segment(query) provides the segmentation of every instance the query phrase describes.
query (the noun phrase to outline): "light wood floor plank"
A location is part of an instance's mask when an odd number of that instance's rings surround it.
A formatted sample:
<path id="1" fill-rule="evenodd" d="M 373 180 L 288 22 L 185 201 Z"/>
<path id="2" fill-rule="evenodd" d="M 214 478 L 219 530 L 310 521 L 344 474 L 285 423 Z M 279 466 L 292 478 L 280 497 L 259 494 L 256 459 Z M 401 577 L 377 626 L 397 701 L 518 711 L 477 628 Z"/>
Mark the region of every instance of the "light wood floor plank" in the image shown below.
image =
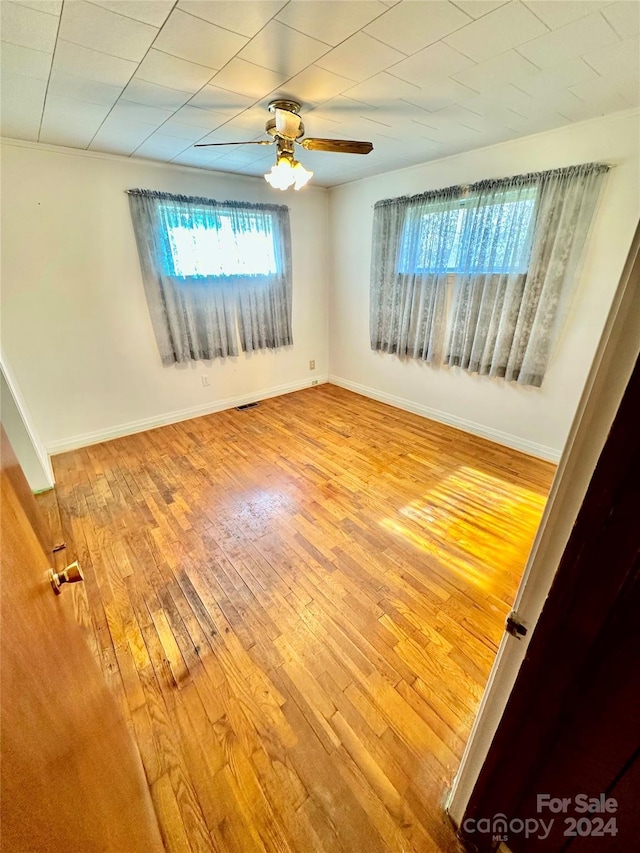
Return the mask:
<path id="1" fill-rule="evenodd" d="M 549 464 L 329 385 L 268 400 L 252 410 L 222 412 L 55 457 L 57 507 L 51 495 L 40 497 L 54 538 L 68 543 L 58 561 L 80 558 L 87 578 L 83 588 L 73 589 L 75 613 L 135 735 L 168 850 L 289 853 L 420 853 L 459 851 L 459 845 L 440 807 L 460 760 L 541 514 L 555 468 Z"/>

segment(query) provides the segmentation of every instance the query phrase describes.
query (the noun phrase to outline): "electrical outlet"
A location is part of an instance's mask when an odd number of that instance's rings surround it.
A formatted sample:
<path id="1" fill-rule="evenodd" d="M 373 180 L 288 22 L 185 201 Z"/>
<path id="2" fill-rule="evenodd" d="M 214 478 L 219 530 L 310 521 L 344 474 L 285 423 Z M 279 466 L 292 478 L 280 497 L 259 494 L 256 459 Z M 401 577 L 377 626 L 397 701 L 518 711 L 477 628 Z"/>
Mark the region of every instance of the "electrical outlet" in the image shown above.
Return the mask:
<path id="1" fill-rule="evenodd" d="M 206 387 L 210 385 L 209 379 L 207 375 L 203 374 L 201 377 L 202 385 Z"/>
<path id="2" fill-rule="evenodd" d="M 309 369 L 311 370 L 315 370 L 315 360 L 310 360 L 309 363 Z"/>
<path id="3" fill-rule="evenodd" d="M 312 380 L 311 384 L 312 386 L 316 386 L 318 384 L 318 380 Z"/>

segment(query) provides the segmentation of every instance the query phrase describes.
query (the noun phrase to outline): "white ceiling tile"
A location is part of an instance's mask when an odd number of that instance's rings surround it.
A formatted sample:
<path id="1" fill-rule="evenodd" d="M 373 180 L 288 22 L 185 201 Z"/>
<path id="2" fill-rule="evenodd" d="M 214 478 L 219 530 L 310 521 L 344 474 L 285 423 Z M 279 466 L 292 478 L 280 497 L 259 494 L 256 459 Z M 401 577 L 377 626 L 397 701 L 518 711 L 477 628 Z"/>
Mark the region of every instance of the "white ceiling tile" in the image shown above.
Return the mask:
<path id="1" fill-rule="evenodd" d="M 518 119 L 522 119 L 522 115 L 509 108 L 508 104 L 509 98 L 504 96 L 504 89 L 497 91 L 491 95 L 479 95 L 463 100 L 460 105 L 466 109 L 501 125 L 506 126 L 513 126 Z"/>
<path id="2" fill-rule="evenodd" d="M 391 46 L 407 54 L 412 54 L 463 27 L 471 22 L 472 18 L 452 3 L 441 0 L 412 0 L 412 2 L 404 2 L 395 6 L 364 29 L 366 33 Z"/>
<path id="3" fill-rule="evenodd" d="M 214 69 L 181 59 L 159 51 L 152 48 L 139 66 L 136 72 L 136 78 L 152 83 L 187 92 L 195 93 L 210 81 L 215 73 Z"/>
<path id="4" fill-rule="evenodd" d="M 225 127 L 243 127 L 245 135 L 243 138 L 253 138 L 257 132 L 264 130 L 265 122 L 272 117 L 265 104 L 258 103 L 232 117 L 227 116 L 226 119 Z M 254 134 L 246 136 L 248 132 Z"/>
<path id="5" fill-rule="evenodd" d="M 335 46 L 359 30 L 375 18 L 387 11 L 387 7 L 381 3 L 368 0 L 359 0 L 359 2 L 344 2 L 344 0 L 292 0 L 277 14 L 277 19 L 298 31 L 314 37 L 328 44 Z"/>
<path id="6" fill-rule="evenodd" d="M 193 142 L 197 141 L 207 134 L 205 129 L 194 125 L 188 125 L 171 118 L 161 126 L 160 132 L 166 135 L 185 139 L 189 142 Z"/>
<path id="7" fill-rule="evenodd" d="M 207 85 L 200 90 L 189 102 L 190 106 L 197 107 L 203 109 L 210 109 L 230 117 L 237 115 L 255 103 L 255 98 L 249 97 L 228 91 L 212 85 Z"/>
<path id="8" fill-rule="evenodd" d="M 305 115 L 305 119 L 321 119 L 332 123 L 334 127 L 342 133 L 345 128 L 345 122 L 349 123 L 353 117 L 370 110 L 370 106 L 363 103 L 347 97 L 343 95 L 339 95 L 319 107 L 312 112 Z"/>
<path id="9" fill-rule="evenodd" d="M 115 105 L 111 111 L 110 116 L 110 120 L 123 124 L 130 121 L 136 123 L 158 126 L 173 115 L 173 110 L 169 110 L 136 103 L 120 99 Z"/>
<path id="10" fill-rule="evenodd" d="M 54 49 L 58 25 L 58 17 L 24 6 L 9 2 L 0 2 L 0 30 L 2 41 L 45 52 L 52 53 Z"/>
<path id="11" fill-rule="evenodd" d="M 269 169 L 272 162 L 275 162 L 275 150 L 266 147 L 249 145 L 245 146 L 239 145 L 237 146 L 231 146 L 227 149 L 223 148 L 220 150 L 227 151 L 218 159 L 216 168 L 222 168 L 225 164 L 236 166 L 247 164 L 261 163 L 263 172 Z M 264 165 L 268 160 L 268 165 L 266 169 Z"/>
<path id="12" fill-rule="evenodd" d="M 124 87 L 136 69 L 136 63 L 131 61 L 115 57 L 58 39 L 56 49 L 53 66 L 54 71 L 59 71 L 113 85 Z"/>
<path id="13" fill-rule="evenodd" d="M 79 149 L 87 149 L 92 139 L 95 134 L 95 130 L 86 126 L 83 122 L 78 122 L 70 125 L 64 122 L 52 123 L 42 126 L 38 139 L 39 143 Z"/>
<path id="14" fill-rule="evenodd" d="M 547 93 L 552 92 L 559 88 L 565 88 L 597 78 L 597 74 L 581 57 L 554 66 L 545 71 L 538 71 L 530 76 L 519 78 L 515 86 L 533 97 L 544 97 Z"/>
<path id="15" fill-rule="evenodd" d="M 89 147 L 90 149 L 129 156 L 155 131 L 155 126 L 136 123 L 128 121 L 122 122 L 107 118 L 98 131 Z"/>
<path id="16" fill-rule="evenodd" d="M 238 133 L 242 132 L 242 136 L 235 135 L 229 138 L 233 141 L 245 139 L 254 139 L 258 137 L 266 139 L 265 124 L 272 116 L 263 105 L 257 105 L 228 120 L 224 126 L 218 129 L 219 131 L 226 134 L 230 131 L 234 133 Z M 217 129 L 214 133 L 218 133 Z"/>
<path id="17" fill-rule="evenodd" d="M 342 127 L 344 130 L 344 125 L 328 118 L 319 112 L 324 107 L 319 107 L 317 112 L 316 110 L 305 112 L 304 117 L 305 130 L 307 136 L 318 137 L 331 137 L 337 135 Z"/>
<path id="18" fill-rule="evenodd" d="M 229 120 L 229 116 L 221 113 L 188 105 L 183 107 L 174 114 L 173 118 L 177 121 L 187 125 L 192 125 L 203 129 L 203 131 L 212 131 L 224 124 Z"/>
<path id="19" fill-rule="evenodd" d="M 3 74 L 1 91 L 2 107 L 7 106 L 8 108 L 13 104 L 22 104 L 26 111 L 37 110 L 41 115 L 47 85 L 47 81 L 8 72 Z"/>
<path id="20" fill-rule="evenodd" d="M 73 43 L 128 60 L 139 61 L 143 58 L 158 32 L 157 28 L 116 14 L 83 0 L 75 0 L 64 5 L 60 25 L 59 37 Z"/>
<path id="21" fill-rule="evenodd" d="M 393 132 L 393 120 L 391 116 L 381 111 L 373 110 L 365 114 L 361 114 L 348 119 L 345 123 L 342 134 L 348 133 L 350 137 L 367 141 L 374 135 L 387 133 L 391 135 Z"/>
<path id="22" fill-rule="evenodd" d="M 548 28 L 520 2 L 511 2 L 466 26 L 445 39 L 445 43 L 467 56 L 479 62 L 492 57 L 548 32 Z"/>
<path id="23" fill-rule="evenodd" d="M 244 0 L 240 2 L 236 0 L 179 0 L 178 8 L 220 27 L 251 37 L 260 31 L 264 25 L 268 23 L 285 4 L 287 0 Z"/>
<path id="24" fill-rule="evenodd" d="M 475 19 L 483 16 L 505 4 L 509 0 L 454 0 L 455 5 Z"/>
<path id="25" fill-rule="evenodd" d="M 354 85 L 354 81 L 326 70 L 316 65 L 312 65 L 291 79 L 286 82 L 286 91 L 290 93 L 290 96 L 304 104 L 320 104 L 343 92 Z"/>
<path id="26" fill-rule="evenodd" d="M 54 105 L 50 105 L 48 99 L 43 118 L 39 141 L 45 143 L 74 147 L 87 148 L 104 119 L 104 115 L 94 114 L 71 110 L 57 110 Z"/>
<path id="27" fill-rule="evenodd" d="M 148 137 L 135 151 L 135 156 L 150 157 L 156 159 L 169 160 L 191 147 L 186 140 L 170 136 L 157 132 Z"/>
<path id="28" fill-rule="evenodd" d="M 370 140 L 375 148 L 367 157 L 301 152 L 303 163 L 316 172 L 315 185 L 334 185 L 619 110 L 640 103 L 640 45 L 637 38 L 619 39 L 637 30 L 637 2 L 515 0 L 508 3 L 486 0 L 403 0 L 353 0 L 183 0 L 175 6 L 172 0 L 69 0 L 64 4 L 62 30 L 50 75 L 46 107 L 44 101 L 55 32 L 61 5 L 59 0 L 0 0 L 5 45 L 2 52 L 2 134 L 39 141 L 258 176 L 273 162 L 275 146 L 193 148 L 201 140 L 242 143 L 266 138 L 267 101 L 277 96 L 301 100 L 307 136 Z M 151 37 L 166 20 L 160 43 L 145 52 Z M 555 31 L 540 35 L 545 25 Z"/>
<path id="29" fill-rule="evenodd" d="M 570 91 L 578 98 L 582 101 L 587 103 L 595 101 L 599 103 L 604 103 L 610 98 L 617 98 L 618 95 L 623 94 L 618 91 L 618 80 L 614 78 L 600 77 L 595 80 L 579 84 L 571 87 Z M 635 90 L 640 90 L 640 81 L 636 80 L 635 85 Z M 633 100 L 627 105 L 633 105 Z"/>
<path id="30" fill-rule="evenodd" d="M 594 49 L 608 45 L 617 41 L 617 35 L 600 14 L 593 14 L 576 21 L 529 42 L 518 49 L 521 54 L 540 68 L 544 69 L 559 63 L 584 54 Z"/>
<path id="31" fill-rule="evenodd" d="M 215 86 L 256 99 L 263 97 L 284 82 L 285 76 L 235 57 L 219 72 L 215 76 L 210 82 Z"/>
<path id="32" fill-rule="evenodd" d="M 152 83 L 139 79 L 134 76 L 122 93 L 122 99 L 136 103 L 167 110 L 176 110 L 186 103 L 191 97 L 191 93 L 178 90 Z"/>
<path id="33" fill-rule="evenodd" d="M 126 17 L 149 24 L 155 27 L 161 27 L 168 16 L 174 4 L 174 0 L 89 0 L 94 4 Z"/>
<path id="34" fill-rule="evenodd" d="M 424 133 L 425 126 L 428 122 L 431 114 L 428 110 L 404 101 L 398 101 L 389 108 L 384 106 L 378 110 L 390 126 L 389 130 L 380 131 L 386 140 L 395 139 L 401 142 L 400 148 L 404 151 L 411 149 L 413 139 Z M 344 128 L 348 130 L 348 122 Z"/>
<path id="35" fill-rule="evenodd" d="M 481 133 L 477 130 L 463 125 L 448 116 L 433 113 L 431 117 L 431 123 L 424 126 L 423 137 L 444 146 L 448 149 L 455 144 L 460 144 L 467 149 L 479 146 Z"/>
<path id="36" fill-rule="evenodd" d="M 599 87 L 598 81 L 594 81 L 590 91 L 583 90 L 587 100 L 576 99 L 576 105 L 563 110 L 563 114 L 569 121 L 581 121 L 618 111 L 628 109 L 631 105 L 629 101 L 618 92 L 613 90 L 605 84 Z"/>
<path id="37" fill-rule="evenodd" d="M 608 83 L 621 95 L 627 100 L 630 105 L 635 106 L 640 105 L 640 80 L 637 78 L 626 79 L 612 78 L 614 79 L 602 78 Z"/>
<path id="38" fill-rule="evenodd" d="M 238 58 L 258 65 L 280 74 L 286 79 L 293 76 L 322 56 L 329 50 L 329 46 L 324 43 L 298 32 L 287 26 L 277 21 L 271 21 L 250 42 L 238 55 Z"/>
<path id="39" fill-rule="evenodd" d="M 507 85 L 493 91 L 492 96 L 495 101 L 524 117 L 533 117 L 540 114 L 547 114 L 553 112 L 563 113 L 565 109 L 570 109 L 576 106 L 576 97 L 569 90 L 562 88 L 549 89 L 544 95 L 533 97 L 512 85 Z"/>
<path id="40" fill-rule="evenodd" d="M 177 9 L 174 9 L 159 34 L 154 44 L 154 48 L 189 61 L 220 70 L 247 42 L 247 38 L 216 26 Z"/>
<path id="41" fill-rule="evenodd" d="M 595 14 L 611 0 L 572 0 L 523 0 L 533 13 L 552 29 L 556 29 L 590 14 Z"/>
<path id="42" fill-rule="evenodd" d="M 30 49 L 25 47 L 4 42 L 0 51 L 0 63 L 3 73 L 13 73 L 42 80 L 48 80 L 52 59 L 52 54 Z"/>
<path id="43" fill-rule="evenodd" d="M 116 86 L 54 70 L 51 75 L 49 83 L 48 94 L 79 101 L 112 106 L 120 96 L 123 86 Z"/>
<path id="44" fill-rule="evenodd" d="M 415 93 L 401 96 L 406 101 L 428 111 L 436 111 L 455 103 L 459 103 L 467 98 L 472 97 L 475 93 L 467 87 L 449 77 L 441 80 L 436 80 L 417 89 Z"/>
<path id="45" fill-rule="evenodd" d="M 382 72 L 350 88 L 345 92 L 346 96 L 369 105 L 376 106 L 387 101 L 395 101 L 402 99 L 410 101 L 412 96 L 418 96 L 421 90 L 418 86 L 398 78 L 386 72 Z"/>
<path id="46" fill-rule="evenodd" d="M 59 16 L 62 9 L 62 0 L 12 0 L 13 3 L 53 15 Z"/>
<path id="47" fill-rule="evenodd" d="M 23 103 L 12 101 L 3 104 L 0 126 L 0 135 L 4 137 L 30 141 L 38 141 L 41 118 L 41 113 L 33 108 L 25 111 Z"/>
<path id="48" fill-rule="evenodd" d="M 537 72 L 537 68 L 513 50 L 506 52 L 453 75 L 457 81 L 479 93 L 485 93 L 502 86 Z"/>
<path id="49" fill-rule="evenodd" d="M 627 38 L 640 32 L 640 4 L 635 0 L 625 0 L 611 4 L 602 10 L 602 14 L 621 38 Z"/>
<path id="50" fill-rule="evenodd" d="M 476 113 L 459 105 L 452 105 L 436 113 L 439 118 L 445 118 L 449 121 L 460 124 L 468 129 L 483 132 L 495 128 L 496 124 L 495 118 Z"/>
<path id="51" fill-rule="evenodd" d="M 389 69 L 389 73 L 400 78 L 420 86 L 424 85 L 434 80 L 442 79 L 473 65 L 472 61 L 442 42 L 438 42 L 413 55 Z"/>
<path id="52" fill-rule="evenodd" d="M 237 125 L 233 119 L 230 122 L 208 134 L 199 140 L 199 142 L 206 143 L 241 142 L 251 141 L 257 138 L 263 138 L 261 126 L 250 128 Z M 262 146 L 251 146 L 261 151 Z M 271 150 L 271 149 L 264 145 L 264 150 Z M 218 149 L 211 149 L 213 155 Z M 227 150 L 223 148 L 221 157 Z"/>
<path id="53" fill-rule="evenodd" d="M 171 163 L 182 165 L 192 166 L 200 168 L 209 168 L 214 161 L 220 158 L 220 149 L 195 148 L 191 147 L 171 159 Z"/>
<path id="54" fill-rule="evenodd" d="M 49 115 L 54 116 L 62 120 L 67 120 L 72 121 L 77 118 L 83 117 L 88 121 L 92 121 L 96 123 L 96 128 L 105 120 L 111 109 L 110 104 L 96 104 L 58 96 L 49 94 L 47 97 L 45 109 L 45 116 Z"/>
<path id="55" fill-rule="evenodd" d="M 372 76 L 405 58 L 402 54 L 361 32 L 352 36 L 319 60 L 316 64 L 334 73 L 360 81 Z"/>
<path id="56" fill-rule="evenodd" d="M 530 117 L 523 117 L 513 113 L 508 123 L 509 128 L 519 136 L 524 136 L 535 133 L 539 133 L 548 130 L 567 125 L 570 121 L 567 117 L 551 110 L 537 109 L 534 115 Z"/>
<path id="57" fill-rule="evenodd" d="M 640 67 L 640 39 L 636 36 L 595 51 L 584 54 L 584 60 L 602 76 L 622 78 L 623 76 L 638 82 L 639 76 L 638 71 Z"/>

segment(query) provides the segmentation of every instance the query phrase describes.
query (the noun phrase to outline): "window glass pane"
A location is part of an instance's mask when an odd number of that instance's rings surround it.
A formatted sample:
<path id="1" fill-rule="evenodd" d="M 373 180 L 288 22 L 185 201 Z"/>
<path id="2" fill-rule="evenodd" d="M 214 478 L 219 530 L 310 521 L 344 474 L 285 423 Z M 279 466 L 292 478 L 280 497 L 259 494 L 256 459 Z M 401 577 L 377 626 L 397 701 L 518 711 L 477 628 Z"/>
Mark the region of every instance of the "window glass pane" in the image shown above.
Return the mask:
<path id="1" fill-rule="evenodd" d="M 272 216 L 261 214 L 260 218 L 248 214 L 237 217 L 217 211 L 203 211 L 203 216 L 183 217 L 174 215 L 168 210 L 165 220 L 167 238 L 173 269 L 170 274 L 180 277 L 225 277 L 271 275 L 277 272 Z"/>
<path id="2" fill-rule="evenodd" d="M 402 234 L 398 262 L 398 273 L 428 273 L 445 272 L 449 269 L 451 255 L 455 250 L 456 236 L 459 234 L 462 214 L 459 201 L 450 202 L 433 202 L 425 212 L 423 204 L 419 209 L 407 212 Z"/>
<path id="3" fill-rule="evenodd" d="M 473 199 L 465 201 L 465 219 L 463 237 L 458 245 L 452 271 L 471 274 L 494 273 L 523 273 L 527 271 L 531 249 L 537 190 L 533 189 L 503 194 L 500 200 L 475 206 Z"/>
<path id="4" fill-rule="evenodd" d="M 536 200 L 536 187 L 502 194 L 501 199 L 478 204 L 478 198 L 469 198 L 455 202 L 455 210 L 449 205 L 434 205 L 432 209 L 408 214 L 403 228 L 398 263 L 398 272 L 415 274 L 496 273 L 524 273 L 527 269 L 531 250 Z"/>

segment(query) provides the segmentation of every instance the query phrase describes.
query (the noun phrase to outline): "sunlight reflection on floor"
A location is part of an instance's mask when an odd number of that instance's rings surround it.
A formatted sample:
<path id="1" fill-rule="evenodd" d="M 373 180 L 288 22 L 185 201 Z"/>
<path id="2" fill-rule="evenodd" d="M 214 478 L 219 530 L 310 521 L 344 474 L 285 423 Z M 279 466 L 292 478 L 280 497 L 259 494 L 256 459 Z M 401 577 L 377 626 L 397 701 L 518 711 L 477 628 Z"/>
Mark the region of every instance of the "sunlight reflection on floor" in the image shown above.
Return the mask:
<path id="1" fill-rule="evenodd" d="M 539 492 L 468 466 L 461 466 L 453 473 L 437 482 L 427 493 L 400 508 L 397 517 L 387 517 L 380 522 L 382 527 L 403 538 L 425 553 L 436 556 L 445 567 L 487 592 L 493 592 L 496 579 L 505 572 L 522 571 L 522 550 L 532 542 L 547 497 L 546 492 Z"/>

